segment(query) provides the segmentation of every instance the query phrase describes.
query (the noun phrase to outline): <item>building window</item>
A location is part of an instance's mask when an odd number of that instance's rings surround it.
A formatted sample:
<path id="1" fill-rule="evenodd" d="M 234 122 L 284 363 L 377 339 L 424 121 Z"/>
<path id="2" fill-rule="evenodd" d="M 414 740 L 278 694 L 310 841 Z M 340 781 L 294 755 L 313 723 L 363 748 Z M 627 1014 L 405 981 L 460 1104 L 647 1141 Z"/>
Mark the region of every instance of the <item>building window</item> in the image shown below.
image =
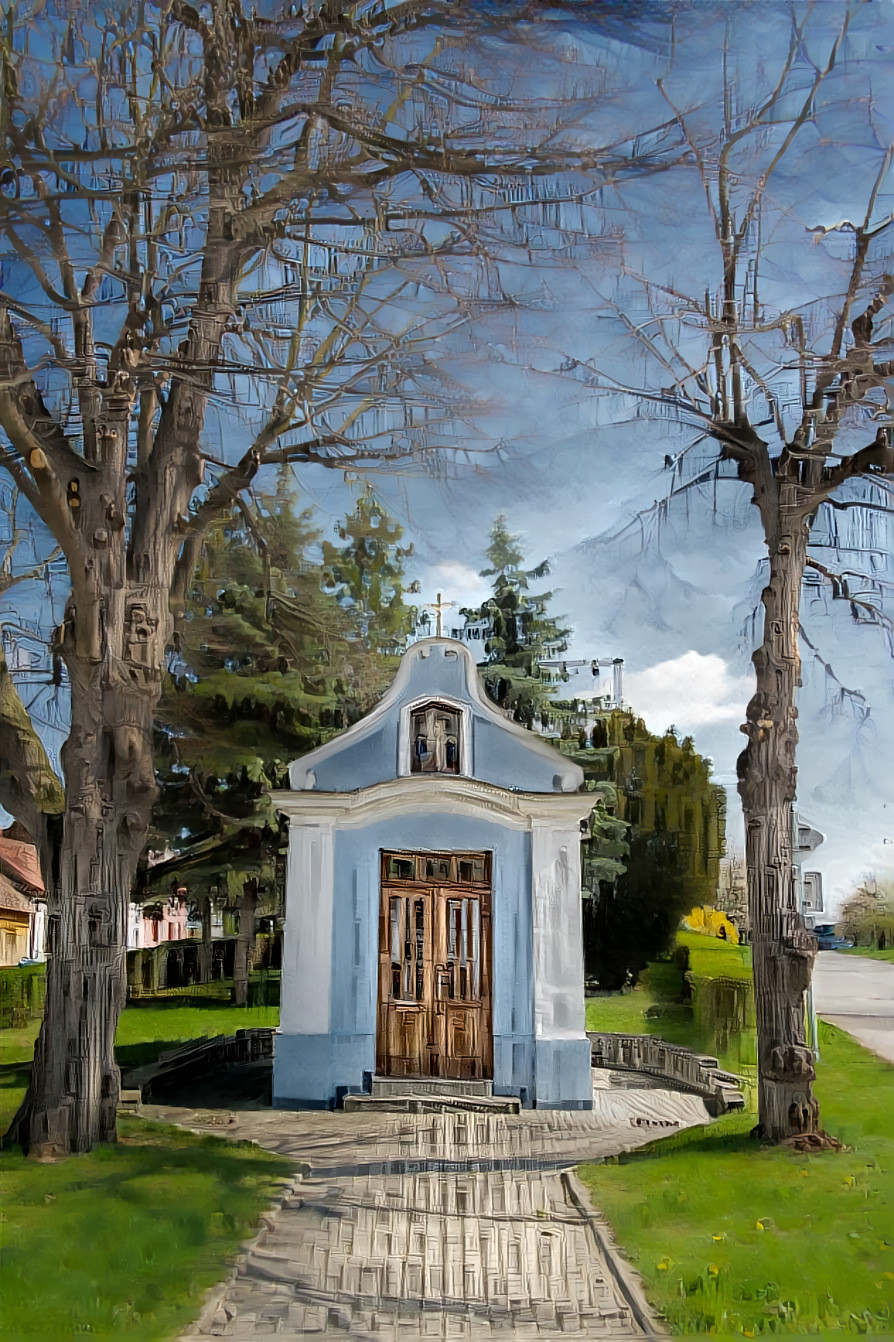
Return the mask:
<path id="1" fill-rule="evenodd" d="M 411 753 L 411 773 L 459 774 L 460 770 L 460 711 L 445 705 L 435 703 L 425 705 L 412 712 L 410 723 Z"/>

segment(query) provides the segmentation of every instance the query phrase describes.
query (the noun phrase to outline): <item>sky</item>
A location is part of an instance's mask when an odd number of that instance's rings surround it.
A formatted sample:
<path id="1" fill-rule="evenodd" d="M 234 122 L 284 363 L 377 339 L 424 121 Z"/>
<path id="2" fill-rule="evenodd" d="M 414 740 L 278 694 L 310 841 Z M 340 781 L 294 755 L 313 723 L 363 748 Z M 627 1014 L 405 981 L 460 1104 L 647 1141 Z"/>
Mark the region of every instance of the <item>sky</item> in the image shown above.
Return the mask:
<path id="1" fill-rule="evenodd" d="M 659 391 L 665 378 L 618 317 L 624 311 L 653 331 L 656 293 L 671 314 L 719 283 L 715 234 L 686 138 L 710 146 L 726 77 L 735 91 L 725 112 L 733 126 L 775 86 L 790 42 L 792 13 L 802 26 L 791 89 L 779 108 L 787 125 L 832 49 L 838 53 L 764 198 L 761 290 L 766 313 L 799 312 L 820 343 L 828 312 L 818 298 L 842 290 L 852 231 L 828 232 L 859 215 L 894 133 L 894 5 L 744 3 L 646 3 L 544 9 L 538 19 L 477 40 L 474 51 L 447 42 L 436 64 L 445 88 L 459 76 L 501 106 L 527 100 L 538 116 L 557 115 L 556 144 L 585 150 L 628 141 L 681 158 L 669 173 L 628 178 L 588 199 L 574 246 L 561 249 L 563 228 L 544 225 L 519 249 L 494 230 L 480 261 L 493 301 L 467 307 L 465 325 L 436 337 L 432 352 L 454 392 L 452 446 L 398 471 L 357 472 L 347 484 L 338 470 L 296 466 L 296 488 L 325 526 L 336 524 L 368 479 L 415 544 L 408 577 L 420 579 L 424 602 L 441 593 L 459 606 L 479 603 L 488 588 L 480 576 L 489 527 L 500 512 L 521 536 L 531 565 L 549 557 L 555 609 L 574 629 L 569 657 L 624 657 L 625 697 L 653 731 L 689 733 L 721 782 L 733 789 L 751 673 L 763 545 L 746 490 L 728 478 L 678 495 L 666 510 L 659 505 L 684 477 L 665 463 L 683 453 L 686 479 L 711 458 L 690 427 L 640 413 L 625 386 Z M 894 851 L 894 792 L 888 782 L 894 735 L 891 651 L 880 628 L 853 627 L 849 611 L 813 587 L 804 608 L 804 686 L 800 699 L 799 807 L 827 837 L 811 865 L 823 871 L 833 904 L 868 871 L 884 872 Z M 208 415 L 210 450 L 242 452 L 250 426 L 242 396 Z M 780 140 L 771 126 L 758 144 L 741 148 L 736 191 L 751 189 Z M 704 359 L 704 332 L 677 321 L 673 334 L 686 358 Z M 430 31 L 406 40 L 398 55 L 407 70 L 432 51 Z M 791 385 L 781 341 L 774 378 L 783 412 Z M 879 519 L 880 572 L 890 576 L 891 524 Z M 435 278 L 416 294 L 417 309 L 445 307 Z M 891 181 L 882 180 L 875 199 L 876 223 L 894 208 Z M 587 369 L 598 364 L 614 381 L 614 396 L 596 389 Z M 730 840 L 742 842 L 735 799 L 729 809 Z M 375 71 L 382 107 L 391 99 L 386 72 Z M 819 518 L 815 534 L 820 557 L 827 521 Z M 478 113 L 470 107 L 465 132 L 472 138 Z M 880 251 L 876 267 L 894 272 Z"/>
<path id="2" fill-rule="evenodd" d="M 411 567 L 429 602 L 440 592 L 459 606 L 480 602 L 488 587 L 479 576 L 488 528 L 499 512 L 521 536 L 531 564 L 549 557 L 555 608 L 574 628 L 570 657 L 619 656 L 625 659 L 625 697 L 655 732 L 672 724 L 714 761 L 715 777 L 730 789 L 729 838 L 736 847 L 743 839 L 735 788 L 736 759 L 745 741 L 739 730 L 750 693 L 764 543 L 746 489 L 728 478 L 678 497 L 665 511 L 657 506 L 682 479 L 664 464 L 694 440 L 691 428 L 632 413 L 630 399 L 597 396 L 568 364 L 600 360 L 630 385 L 642 378 L 610 312 L 610 273 L 618 258 L 595 254 L 562 264 L 506 268 L 504 290 L 523 283 L 529 300 L 541 279 L 545 299 L 479 317 L 468 343 L 451 354 L 458 378 L 479 398 L 474 433 L 502 450 L 475 456 L 473 465 L 445 458 L 432 471 L 374 480 L 383 500 L 404 522 L 416 551 Z M 768 197 L 762 264 L 766 311 L 800 311 L 820 345 L 831 308 L 819 300 L 842 291 L 850 255 L 849 232 L 827 233 L 843 220 L 857 219 L 894 132 L 893 8 L 852 8 L 849 29 Z M 825 876 L 828 903 L 835 906 L 866 873 L 890 870 L 894 851 L 894 790 L 888 781 L 894 738 L 891 646 L 883 628 L 855 627 L 848 607 L 814 585 L 804 594 L 798 807 L 827 838 L 810 863 Z M 636 47 L 584 25 L 558 23 L 531 39 L 538 51 L 560 56 L 570 85 L 601 68 L 619 80 L 603 121 L 588 111 L 587 127 L 618 134 L 635 107 L 640 124 L 655 123 L 661 108 L 686 106 L 689 129 L 707 135 L 717 111 L 724 48 L 735 87 L 733 118 L 774 83 L 789 39 L 789 7 L 763 3 L 737 9 L 711 4 L 674 6 L 676 58 L 658 40 Z M 657 195 L 651 178 L 620 188 L 605 210 L 607 223 L 625 230 L 622 288 L 632 274 L 644 274 L 671 293 L 690 294 L 717 280 L 712 230 L 691 165 Z M 784 111 L 790 118 L 817 68 L 829 56 L 849 9 L 832 1 L 795 12 L 804 21 L 800 72 Z M 345 508 L 345 488 L 322 471 L 304 469 L 299 483 L 324 511 L 336 516 Z M 876 564 L 889 574 L 892 533 L 889 519 L 877 518 Z M 813 554 L 829 563 L 828 520 L 820 515 Z M 878 190 L 876 223 L 891 213 L 890 171 Z M 688 475 L 711 458 L 705 445 L 688 450 Z M 763 147 L 742 163 L 742 182 L 760 172 Z M 547 61 L 543 93 L 555 92 L 557 75 Z M 785 358 L 780 354 L 776 386 L 786 395 Z M 843 539 L 853 514 L 835 514 Z M 673 7 L 660 5 L 653 37 Z"/>

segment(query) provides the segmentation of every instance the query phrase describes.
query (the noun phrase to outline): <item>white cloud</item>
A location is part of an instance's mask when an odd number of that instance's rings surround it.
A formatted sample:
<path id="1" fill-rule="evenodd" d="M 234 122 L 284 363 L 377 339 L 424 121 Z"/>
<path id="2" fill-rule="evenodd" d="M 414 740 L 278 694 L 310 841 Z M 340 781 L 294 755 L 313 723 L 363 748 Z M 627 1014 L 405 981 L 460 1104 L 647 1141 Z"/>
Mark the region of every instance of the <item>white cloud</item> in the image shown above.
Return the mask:
<path id="1" fill-rule="evenodd" d="M 699 728 L 714 724 L 737 724 L 744 720 L 744 710 L 753 691 L 753 678 L 733 675 L 726 661 L 716 653 L 706 655 L 690 650 L 676 658 L 659 663 L 643 671 L 630 673 L 625 677 L 624 697 L 653 731 L 662 732 L 671 724 L 684 734 L 695 733 Z"/>
<path id="2" fill-rule="evenodd" d="M 457 560 L 447 560 L 441 563 L 424 568 L 419 575 L 422 603 L 436 600 L 438 592 L 442 594 L 443 600 L 453 602 L 455 611 L 464 606 L 479 606 L 491 593 L 492 589 L 489 581 L 480 577 L 476 569 Z"/>

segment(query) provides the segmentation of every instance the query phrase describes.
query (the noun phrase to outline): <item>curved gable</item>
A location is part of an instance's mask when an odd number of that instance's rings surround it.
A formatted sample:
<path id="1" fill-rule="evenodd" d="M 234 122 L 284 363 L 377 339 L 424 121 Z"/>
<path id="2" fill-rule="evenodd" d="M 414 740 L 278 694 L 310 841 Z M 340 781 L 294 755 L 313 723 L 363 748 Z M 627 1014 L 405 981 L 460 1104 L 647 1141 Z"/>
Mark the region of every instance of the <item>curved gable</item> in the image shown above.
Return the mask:
<path id="1" fill-rule="evenodd" d="M 417 776 L 413 764 L 414 711 L 420 715 L 415 721 L 416 736 L 425 731 L 423 710 L 441 708 L 450 724 L 458 720 L 458 740 L 454 740 L 456 767 L 446 745 L 438 744 L 440 772 L 449 771 L 505 788 L 534 793 L 576 792 L 583 783 L 583 771 L 536 735 L 509 720 L 488 701 L 479 683 L 476 664 L 468 647 L 453 639 L 431 638 L 413 644 L 403 656 L 393 683 L 377 706 L 359 722 L 323 746 L 292 763 L 289 774 L 292 789 L 343 793 L 401 777 Z M 452 725 L 445 729 L 455 737 L 456 731 Z"/>

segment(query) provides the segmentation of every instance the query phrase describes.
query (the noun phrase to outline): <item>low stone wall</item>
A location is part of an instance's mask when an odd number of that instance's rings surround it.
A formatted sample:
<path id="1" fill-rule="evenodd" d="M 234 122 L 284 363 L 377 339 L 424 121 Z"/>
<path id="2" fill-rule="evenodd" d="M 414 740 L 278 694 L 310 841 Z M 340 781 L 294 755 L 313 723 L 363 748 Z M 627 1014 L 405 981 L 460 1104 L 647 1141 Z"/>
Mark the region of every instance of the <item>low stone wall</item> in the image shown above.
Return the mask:
<path id="1" fill-rule="evenodd" d="M 719 1068 L 717 1059 L 670 1043 L 657 1037 L 605 1032 L 589 1032 L 592 1066 L 650 1077 L 666 1084 L 668 1088 L 701 1095 L 713 1117 L 732 1109 L 744 1107 L 744 1097 L 739 1087 L 739 1078 Z"/>

